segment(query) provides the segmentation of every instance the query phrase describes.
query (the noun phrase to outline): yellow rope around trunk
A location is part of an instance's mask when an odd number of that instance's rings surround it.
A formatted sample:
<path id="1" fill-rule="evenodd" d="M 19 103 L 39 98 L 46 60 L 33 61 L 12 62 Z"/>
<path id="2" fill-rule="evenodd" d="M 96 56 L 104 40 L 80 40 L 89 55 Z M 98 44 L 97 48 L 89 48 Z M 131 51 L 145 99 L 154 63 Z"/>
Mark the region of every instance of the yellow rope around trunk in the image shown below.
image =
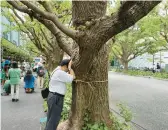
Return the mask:
<path id="1" fill-rule="evenodd" d="M 100 82 L 104 83 L 102 82 L 108 82 L 108 80 L 100 81 L 88 81 L 78 80 L 74 80 L 77 84 L 77 82 L 90 83 L 95 83 L 93 82 L 97 83 L 95 82 L 102 83 Z"/>

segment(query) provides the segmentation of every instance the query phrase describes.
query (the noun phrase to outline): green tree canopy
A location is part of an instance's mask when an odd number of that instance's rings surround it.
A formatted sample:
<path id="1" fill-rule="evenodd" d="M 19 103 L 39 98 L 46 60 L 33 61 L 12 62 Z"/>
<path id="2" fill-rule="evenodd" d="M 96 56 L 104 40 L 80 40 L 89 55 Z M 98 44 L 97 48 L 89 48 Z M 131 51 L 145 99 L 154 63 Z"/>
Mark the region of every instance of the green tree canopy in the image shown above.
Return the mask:
<path id="1" fill-rule="evenodd" d="M 3 56 L 4 58 L 9 56 L 16 60 L 24 60 L 25 59 L 29 61 L 33 61 L 33 59 L 29 53 L 30 52 L 27 52 L 21 48 L 16 46 L 12 43 L 3 38 L 1 40 L 1 48 L 3 48 Z"/>

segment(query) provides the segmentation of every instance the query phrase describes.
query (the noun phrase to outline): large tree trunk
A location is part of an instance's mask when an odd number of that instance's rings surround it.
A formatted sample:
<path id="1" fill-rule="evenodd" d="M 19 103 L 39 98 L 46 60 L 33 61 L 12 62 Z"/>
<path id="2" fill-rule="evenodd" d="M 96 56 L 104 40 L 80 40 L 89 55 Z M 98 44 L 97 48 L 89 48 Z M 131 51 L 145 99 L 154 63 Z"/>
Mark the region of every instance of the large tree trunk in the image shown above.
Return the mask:
<path id="1" fill-rule="evenodd" d="M 72 4 L 73 8 L 72 6 L 72 17 L 73 25 L 77 27 L 77 26 L 84 25 L 86 21 L 91 21 L 92 19 L 96 19 L 101 17 L 105 15 L 107 6 L 107 1 L 73 1 Z"/>
<path id="2" fill-rule="evenodd" d="M 122 64 L 124 65 L 124 70 L 127 71 L 128 71 L 128 61 L 126 61 Z"/>
<path id="3" fill-rule="evenodd" d="M 103 122 L 109 125 L 110 120 L 109 115 L 108 88 L 108 56 L 107 45 L 105 44 L 101 49 L 94 52 L 94 50 L 99 44 L 99 42 L 105 42 L 99 40 L 100 33 L 98 32 L 87 32 L 87 34 L 79 40 L 79 50 L 78 59 L 76 63 L 75 61 L 74 69 L 76 76 L 76 82 L 73 83 L 73 92 L 70 119 L 69 117 L 70 125 L 70 129 L 68 130 L 81 130 L 84 122 L 84 115 L 87 113 L 92 123 L 99 122 Z M 85 1 L 81 2 L 73 1 L 73 23 L 76 27 L 80 25 L 83 25 L 86 21 L 90 21 L 92 19 L 99 18 L 105 15 L 107 5 L 106 1 L 92 2 Z"/>
<path id="4" fill-rule="evenodd" d="M 77 80 L 73 85 L 73 92 L 72 103 L 70 119 L 70 130 L 81 130 L 85 113 L 87 113 L 92 122 L 103 122 L 107 124 L 110 122 L 109 116 L 108 87 L 108 60 L 107 47 L 105 44 L 94 59 L 91 68 L 87 73 L 82 73 L 78 72 L 78 69 L 75 69 Z M 79 67 L 85 67 L 85 64 L 84 64 Z"/>

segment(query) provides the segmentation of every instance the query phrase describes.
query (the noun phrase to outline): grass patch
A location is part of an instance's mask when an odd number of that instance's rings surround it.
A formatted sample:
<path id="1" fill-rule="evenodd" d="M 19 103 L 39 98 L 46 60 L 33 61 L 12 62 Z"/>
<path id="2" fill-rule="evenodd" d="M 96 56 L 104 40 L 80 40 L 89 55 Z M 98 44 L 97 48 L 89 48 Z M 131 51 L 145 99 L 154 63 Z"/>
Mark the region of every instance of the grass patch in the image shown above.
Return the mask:
<path id="1" fill-rule="evenodd" d="M 135 70 L 127 70 L 129 71 L 119 70 L 115 69 L 114 71 L 114 69 L 111 71 L 120 72 L 124 72 L 122 73 L 127 74 L 133 76 L 149 76 L 161 79 L 168 79 L 168 73 L 164 72 L 156 72 L 154 73 L 150 71 Z"/>

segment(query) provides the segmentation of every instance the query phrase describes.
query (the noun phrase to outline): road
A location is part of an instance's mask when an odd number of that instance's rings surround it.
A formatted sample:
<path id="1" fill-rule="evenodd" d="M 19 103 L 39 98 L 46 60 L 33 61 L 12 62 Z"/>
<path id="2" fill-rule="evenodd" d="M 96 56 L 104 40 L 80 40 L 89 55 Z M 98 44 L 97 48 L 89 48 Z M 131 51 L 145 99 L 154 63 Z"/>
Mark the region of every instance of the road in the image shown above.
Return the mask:
<path id="1" fill-rule="evenodd" d="M 146 78 L 137 77 L 129 76 L 122 75 L 111 72 L 109 72 L 109 84 L 110 106 L 111 108 L 116 109 L 116 104 L 120 102 L 126 102 L 134 114 L 134 119 L 132 120 L 142 126 L 148 130 L 168 130 L 168 81 L 164 81 Z M 40 130 L 40 125 L 39 120 L 41 117 L 45 117 L 42 106 L 43 102 L 40 93 L 40 89 L 35 89 L 36 92 L 32 94 L 25 94 L 23 88 L 23 82 L 20 89 L 20 101 L 16 103 L 11 102 L 11 96 L 1 96 L 1 130 Z"/>
<path id="2" fill-rule="evenodd" d="M 19 102 L 12 102 L 11 100 L 11 96 L 1 96 L 1 130 L 40 130 L 40 125 L 39 121 L 41 117 L 45 117 L 42 106 L 43 102 L 40 93 L 40 89 L 35 88 L 35 93 L 29 94 L 24 93 L 23 85 L 23 81 L 20 88 L 20 95 Z"/>
<path id="3" fill-rule="evenodd" d="M 148 78 L 138 77 L 128 76 L 111 72 L 109 72 L 109 89 L 110 103 L 110 107 L 116 110 L 116 105 L 117 103 L 122 102 L 127 103 L 128 107 L 133 111 L 134 117 L 133 121 L 144 127 L 145 129 L 150 130 L 168 130 L 168 81 L 165 81 Z"/>

